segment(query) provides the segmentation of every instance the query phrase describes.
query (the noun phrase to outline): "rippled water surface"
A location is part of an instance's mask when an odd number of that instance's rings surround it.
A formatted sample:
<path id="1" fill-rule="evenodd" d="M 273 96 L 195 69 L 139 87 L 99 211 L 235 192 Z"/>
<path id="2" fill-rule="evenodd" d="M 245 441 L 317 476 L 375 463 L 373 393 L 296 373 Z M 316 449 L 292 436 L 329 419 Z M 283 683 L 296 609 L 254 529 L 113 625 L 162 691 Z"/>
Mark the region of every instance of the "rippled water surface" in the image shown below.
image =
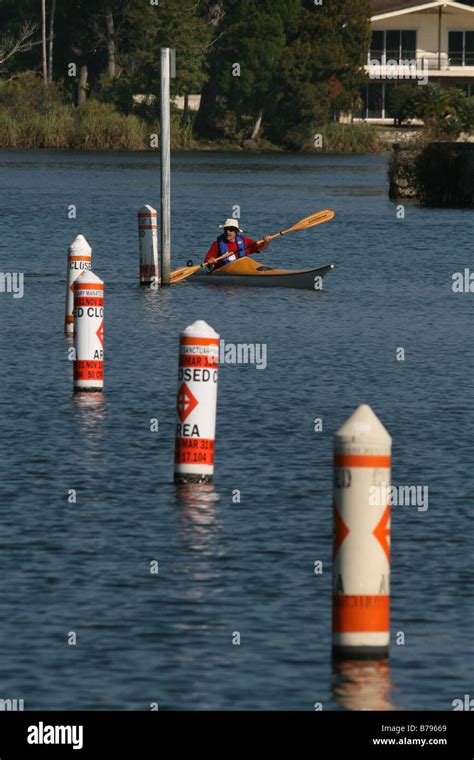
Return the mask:
<path id="1" fill-rule="evenodd" d="M 387 199 L 386 157 L 189 154 L 172 157 L 172 246 L 174 266 L 201 259 L 235 204 L 241 206 L 241 225 L 250 237 L 275 232 L 317 209 L 334 208 L 335 221 L 274 242 L 262 261 L 287 268 L 335 263 L 322 293 L 277 289 L 216 288 L 185 283 L 157 292 L 139 290 L 136 212 L 145 202 L 159 207 L 159 172 L 157 155 L 32 152 L 1 152 L 0 268 L 4 272 L 26 272 L 24 299 L 0 293 L 1 418 L 0 435 L 0 698 L 24 698 L 26 709 L 147 709 L 155 701 L 164 709 L 284 709 L 345 708 L 446 709 L 473 689 L 472 605 L 473 294 L 453 294 L 451 276 L 472 263 L 473 211 L 405 209 L 405 219 L 397 219 L 396 206 Z M 363 401 L 370 404 L 393 436 L 393 482 L 429 486 L 429 509 L 392 508 L 392 643 L 389 663 L 342 663 L 334 673 L 330 658 L 332 490 L 332 434 Z M 197 318 L 207 320 L 227 342 L 267 343 L 268 367 L 224 365 L 220 369 L 215 485 L 176 490 L 172 481 L 178 331 Z M 74 399 L 63 325 L 67 245 L 81 231 L 93 247 L 93 269 L 106 283 L 106 391 L 102 398 Z M 313 574 L 314 560 L 323 560 L 323 575 Z M 150 418 L 159 418 L 159 433 L 150 432 Z M 77 220 L 67 218 L 70 204 L 77 206 Z M 77 490 L 77 504 L 68 503 L 68 490 Z M 159 575 L 149 574 L 152 560 L 159 561 Z M 316 417 L 323 419 L 323 432 L 313 431 Z M 241 633 L 241 646 L 231 645 L 235 631 Z M 405 361 L 396 361 L 398 347 L 405 348 Z M 77 646 L 67 645 L 70 632 L 76 632 Z M 403 631 L 406 644 L 395 643 Z"/>

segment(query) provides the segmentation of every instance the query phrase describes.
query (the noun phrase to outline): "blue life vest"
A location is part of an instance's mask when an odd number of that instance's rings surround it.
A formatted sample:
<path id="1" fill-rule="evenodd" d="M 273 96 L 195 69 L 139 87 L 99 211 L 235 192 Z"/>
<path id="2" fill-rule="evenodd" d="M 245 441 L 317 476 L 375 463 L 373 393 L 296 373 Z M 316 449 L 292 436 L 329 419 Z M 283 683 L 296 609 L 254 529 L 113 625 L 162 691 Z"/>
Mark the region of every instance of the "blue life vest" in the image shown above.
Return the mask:
<path id="1" fill-rule="evenodd" d="M 245 243 L 241 235 L 236 235 L 236 240 L 238 248 L 238 252 L 233 252 L 231 255 L 220 261 L 217 264 L 218 267 L 228 264 L 242 257 L 246 257 L 246 248 Z M 225 240 L 225 234 L 223 234 L 217 238 L 217 242 L 218 246 L 219 256 L 225 255 L 229 250 L 228 246 Z"/>

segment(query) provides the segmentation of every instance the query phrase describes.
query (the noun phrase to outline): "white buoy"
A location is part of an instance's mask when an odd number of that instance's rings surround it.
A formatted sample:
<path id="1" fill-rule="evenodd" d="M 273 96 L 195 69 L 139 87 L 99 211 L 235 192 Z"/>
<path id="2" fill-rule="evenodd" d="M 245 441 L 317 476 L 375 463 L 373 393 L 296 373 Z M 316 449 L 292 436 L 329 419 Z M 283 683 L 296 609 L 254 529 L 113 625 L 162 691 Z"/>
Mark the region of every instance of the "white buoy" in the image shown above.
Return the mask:
<path id="1" fill-rule="evenodd" d="M 139 251 L 140 277 L 140 285 L 158 284 L 158 248 L 157 225 L 157 211 L 149 205 L 145 205 L 138 211 Z"/>
<path id="2" fill-rule="evenodd" d="M 334 436 L 334 505 L 333 590 L 333 651 L 335 655 L 357 657 L 387 657 L 390 633 L 389 624 L 390 589 L 389 585 L 390 567 L 390 506 L 385 499 L 386 490 L 382 486 L 390 487 L 391 461 L 391 437 L 368 405 L 360 405 Z M 377 499 L 379 486 L 381 498 Z"/>
<path id="3" fill-rule="evenodd" d="M 83 235 L 79 233 L 68 249 L 67 281 L 66 298 L 65 332 L 72 335 L 74 330 L 74 319 L 73 315 L 74 303 L 74 297 L 73 284 L 76 278 L 83 272 L 91 269 L 91 259 L 92 249 Z"/>
<path id="4" fill-rule="evenodd" d="M 104 283 L 91 271 L 82 274 L 74 281 L 74 342 L 75 350 L 74 373 L 74 391 L 103 391 L 104 307 Z"/>
<path id="5" fill-rule="evenodd" d="M 214 467 L 214 446 L 216 417 L 219 336 L 205 321 L 199 320 L 185 329 L 180 336 L 177 405 L 177 419 L 175 453 L 175 481 L 179 483 L 186 482 L 212 482 Z"/>

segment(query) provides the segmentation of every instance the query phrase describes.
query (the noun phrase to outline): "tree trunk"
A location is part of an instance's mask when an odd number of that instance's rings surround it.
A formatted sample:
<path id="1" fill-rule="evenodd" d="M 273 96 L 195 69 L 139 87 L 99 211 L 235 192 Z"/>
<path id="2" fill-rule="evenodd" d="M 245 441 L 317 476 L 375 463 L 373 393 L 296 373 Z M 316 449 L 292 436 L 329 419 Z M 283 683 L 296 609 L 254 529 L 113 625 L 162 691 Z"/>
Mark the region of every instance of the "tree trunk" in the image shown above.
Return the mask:
<path id="1" fill-rule="evenodd" d="M 213 138 L 217 136 L 219 132 L 216 126 L 216 97 L 217 93 L 216 78 L 216 74 L 214 68 L 212 52 L 213 50 L 212 46 L 219 36 L 219 27 L 222 21 L 224 14 L 223 5 L 222 1 L 207 0 L 207 6 L 205 11 L 208 24 L 213 28 L 214 34 L 214 39 L 210 46 L 208 58 L 208 63 L 210 71 L 210 75 L 208 80 L 202 87 L 200 103 L 194 126 L 197 135 L 202 138 Z"/>
<path id="2" fill-rule="evenodd" d="M 41 8 L 42 16 L 42 62 L 43 76 L 44 84 L 47 85 L 48 81 L 47 58 L 47 51 L 46 28 L 46 0 L 42 0 Z"/>
<path id="3" fill-rule="evenodd" d="M 78 106 L 80 107 L 84 105 L 86 101 L 87 92 L 87 88 L 88 70 L 87 65 L 83 65 L 80 70 L 79 84 L 78 89 Z"/>
<path id="4" fill-rule="evenodd" d="M 106 14 L 107 42 L 108 68 L 108 74 L 111 79 L 115 78 L 117 74 L 116 61 L 116 52 L 114 28 L 114 23 L 112 7 L 110 1 L 107 5 Z"/>
<path id="5" fill-rule="evenodd" d="M 255 140 L 257 137 L 260 130 L 262 120 L 263 116 L 263 109 L 260 109 L 260 110 L 253 128 L 252 134 L 250 139 Z"/>
<path id="6" fill-rule="evenodd" d="M 52 4 L 50 14 L 49 37 L 49 50 L 48 73 L 48 80 L 51 84 L 53 80 L 53 55 L 54 33 L 54 21 L 56 6 L 56 0 L 52 0 Z"/>

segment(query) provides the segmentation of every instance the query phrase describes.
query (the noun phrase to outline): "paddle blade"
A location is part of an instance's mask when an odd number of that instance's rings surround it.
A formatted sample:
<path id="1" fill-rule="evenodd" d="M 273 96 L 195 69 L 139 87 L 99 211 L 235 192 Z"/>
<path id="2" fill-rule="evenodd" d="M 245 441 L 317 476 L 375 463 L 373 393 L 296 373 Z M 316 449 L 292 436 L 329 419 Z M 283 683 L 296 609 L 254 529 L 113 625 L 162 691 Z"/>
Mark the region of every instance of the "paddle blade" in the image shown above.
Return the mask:
<path id="1" fill-rule="evenodd" d="M 335 217 L 335 212 L 331 210 L 323 210 L 315 213 L 301 220 L 294 225 L 284 231 L 284 233 L 294 231 L 311 227 L 325 222 L 330 220 Z"/>
<path id="2" fill-rule="evenodd" d="M 170 273 L 170 283 L 174 284 L 175 283 L 180 281 L 188 277 L 200 269 L 201 265 L 200 264 L 192 266 L 180 268 Z"/>

